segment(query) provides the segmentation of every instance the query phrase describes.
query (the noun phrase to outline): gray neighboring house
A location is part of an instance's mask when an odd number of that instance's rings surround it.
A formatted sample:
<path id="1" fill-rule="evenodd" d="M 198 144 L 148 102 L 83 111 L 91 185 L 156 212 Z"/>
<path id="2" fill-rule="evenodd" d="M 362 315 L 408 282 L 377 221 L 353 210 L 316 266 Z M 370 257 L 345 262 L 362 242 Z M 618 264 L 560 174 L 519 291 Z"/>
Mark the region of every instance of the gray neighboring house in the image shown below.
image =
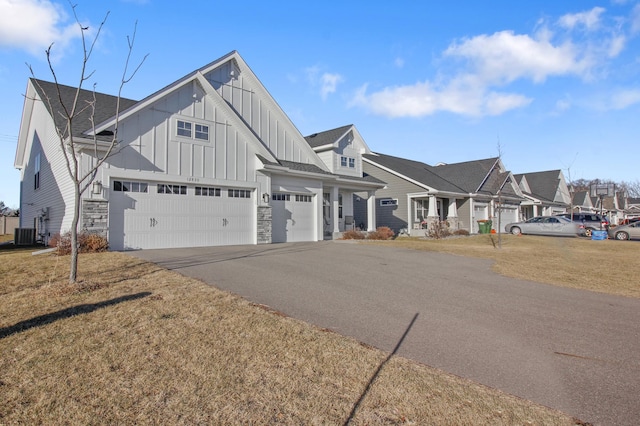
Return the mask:
<path id="1" fill-rule="evenodd" d="M 356 177 L 371 185 L 369 190 L 360 193 L 354 197 L 353 192 L 347 193 L 340 192 L 334 187 L 328 186 L 323 195 L 323 216 L 325 236 L 336 236 L 340 233 L 350 229 L 355 229 L 357 225 L 354 216 L 355 200 L 361 200 L 372 208 L 375 204 L 375 192 L 384 186 L 384 182 L 363 172 L 362 155 L 372 153 L 355 126 L 351 124 L 314 134 L 304 137 L 307 142 L 327 167 L 330 172 L 345 179 Z M 375 209 L 369 208 L 365 223 L 376 224 Z M 332 208 L 330 201 L 332 198 L 338 200 L 337 205 Z M 363 230 L 373 231 L 375 227 L 363 227 Z"/>
<path id="2" fill-rule="evenodd" d="M 365 174 L 387 182 L 387 186 L 377 192 L 376 212 L 377 226 L 388 226 L 396 232 L 412 235 L 424 236 L 426 228 L 438 221 L 447 222 L 452 230 L 463 229 L 473 233 L 479 232 L 478 220 L 492 220 L 492 229 L 500 229 L 502 225 L 519 219 L 519 205 L 522 200 L 522 194 L 511 172 L 507 171 L 499 158 L 493 158 L 433 166 L 420 162 L 378 153 L 363 154 L 363 170 Z M 356 197 L 353 205 L 357 223 L 367 226 L 364 203 Z"/>
<path id="3" fill-rule="evenodd" d="M 575 191 L 572 196 L 573 198 L 571 204 L 574 213 L 579 213 L 583 212 L 588 213 L 595 213 L 595 207 L 592 202 L 591 198 L 588 191 Z"/>
<path id="4" fill-rule="evenodd" d="M 524 220 L 535 216 L 546 215 L 552 215 L 565 213 L 569 210 L 571 203 L 571 198 L 568 186 L 561 170 L 552 170 L 548 171 L 535 172 L 516 174 L 515 177 L 525 199 L 520 206 Z"/>

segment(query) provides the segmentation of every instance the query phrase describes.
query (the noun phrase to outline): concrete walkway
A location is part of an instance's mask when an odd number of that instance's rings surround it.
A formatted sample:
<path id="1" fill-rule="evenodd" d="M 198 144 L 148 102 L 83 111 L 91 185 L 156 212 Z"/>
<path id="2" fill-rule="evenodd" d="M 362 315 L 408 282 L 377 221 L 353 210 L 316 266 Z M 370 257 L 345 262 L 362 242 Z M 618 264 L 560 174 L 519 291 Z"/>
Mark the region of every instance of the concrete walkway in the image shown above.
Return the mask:
<path id="1" fill-rule="evenodd" d="M 587 422 L 610 425 L 636 425 L 640 418 L 640 300 L 558 287 L 502 277 L 492 272 L 489 261 L 450 255 L 334 241 L 325 242 L 139 251 L 129 254 L 154 262 L 182 274 L 196 278 L 292 316 L 391 352 L 417 313 L 417 318 L 398 351 L 400 355 L 564 412 Z"/>

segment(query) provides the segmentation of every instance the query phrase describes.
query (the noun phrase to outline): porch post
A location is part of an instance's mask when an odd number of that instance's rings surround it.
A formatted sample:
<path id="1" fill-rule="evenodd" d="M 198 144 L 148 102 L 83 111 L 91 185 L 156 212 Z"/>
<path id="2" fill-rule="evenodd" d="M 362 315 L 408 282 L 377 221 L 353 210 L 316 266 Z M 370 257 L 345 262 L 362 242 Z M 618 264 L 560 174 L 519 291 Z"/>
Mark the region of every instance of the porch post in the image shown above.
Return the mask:
<path id="1" fill-rule="evenodd" d="M 439 218 L 437 210 L 437 199 L 435 195 L 430 195 L 429 198 L 429 203 L 427 217 L 427 227 L 431 227 L 434 223 L 439 221 Z"/>
<path id="2" fill-rule="evenodd" d="M 367 196 L 368 194 L 367 203 L 367 231 L 376 231 L 376 204 L 375 191 L 368 191 Z"/>
<path id="3" fill-rule="evenodd" d="M 451 229 L 458 229 L 459 224 L 458 219 L 456 199 L 454 198 L 450 198 L 447 200 L 449 200 L 447 220 Z"/>
<path id="4" fill-rule="evenodd" d="M 335 186 L 331 188 L 331 198 L 332 220 L 332 226 L 334 234 L 340 232 L 339 229 L 339 187 Z"/>
<path id="5" fill-rule="evenodd" d="M 408 205 L 407 212 L 407 231 L 410 235 L 412 228 L 413 230 L 413 216 L 415 209 L 413 205 L 413 198 L 409 195 L 407 195 L 407 207 Z"/>

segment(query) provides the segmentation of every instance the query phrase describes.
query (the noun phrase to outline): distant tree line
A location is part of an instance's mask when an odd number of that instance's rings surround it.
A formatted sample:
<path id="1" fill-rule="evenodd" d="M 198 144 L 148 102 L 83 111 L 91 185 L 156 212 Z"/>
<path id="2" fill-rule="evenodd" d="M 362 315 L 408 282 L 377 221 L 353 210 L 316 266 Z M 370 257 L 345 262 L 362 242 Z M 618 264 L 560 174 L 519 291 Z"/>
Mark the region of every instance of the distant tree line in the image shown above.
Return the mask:
<path id="1" fill-rule="evenodd" d="M 636 198 L 640 198 L 640 179 L 633 182 L 616 182 L 611 180 L 593 179 L 590 180 L 586 179 L 578 179 L 569 182 L 568 184 L 570 188 L 572 188 L 574 192 L 585 191 L 589 192 L 593 185 L 615 184 L 616 192 L 625 192 L 628 197 Z"/>

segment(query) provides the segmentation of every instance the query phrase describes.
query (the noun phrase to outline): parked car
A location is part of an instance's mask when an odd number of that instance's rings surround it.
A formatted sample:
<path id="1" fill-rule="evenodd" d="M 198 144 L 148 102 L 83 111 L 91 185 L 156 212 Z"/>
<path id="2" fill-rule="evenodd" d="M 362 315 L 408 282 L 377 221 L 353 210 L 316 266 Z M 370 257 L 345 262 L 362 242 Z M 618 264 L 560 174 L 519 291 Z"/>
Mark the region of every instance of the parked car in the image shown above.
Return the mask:
<path id="1" fill-rule="evenodd" d="M 580 223 L 584 226 L 584 235 L 587 237 L 591 237 L 592 231 L 597 230 L 608 230 L 610 223 L 609 219 L 605 216 L 597 214 L 591 213 L 573 213 L 573 221 Z M 571 220 L 572 215 L 571 213 L 565 213 L 556 216 L 564 217 Z"/>
<path id="2" fill-rule="evenodd" d="M 614 239 L 619 240 L 640 239 L 640 221 L 635 221 L 635 222 L 625 225 L 618 226 L 609 228 L 608 233 L 609 237 Z"/>
<path id="3" fill-rule="evenodd" d="M 625 225 L 636 222 L 640 221 L 640 217 L 635 217 L 633 218 L 627 218 L 622 220 L 619 224 L 620 225 Z"/>
<path id="4" fill-rule="evenodd" d="M 537 216 L 522 222 L 510 223 L 505 226 L 505 231 L 517 235 L 524 234 L 562 236 L 576 236 L 584 234 L 584 229 L 582 225 L 569 219 L 559 216 Z"/>

